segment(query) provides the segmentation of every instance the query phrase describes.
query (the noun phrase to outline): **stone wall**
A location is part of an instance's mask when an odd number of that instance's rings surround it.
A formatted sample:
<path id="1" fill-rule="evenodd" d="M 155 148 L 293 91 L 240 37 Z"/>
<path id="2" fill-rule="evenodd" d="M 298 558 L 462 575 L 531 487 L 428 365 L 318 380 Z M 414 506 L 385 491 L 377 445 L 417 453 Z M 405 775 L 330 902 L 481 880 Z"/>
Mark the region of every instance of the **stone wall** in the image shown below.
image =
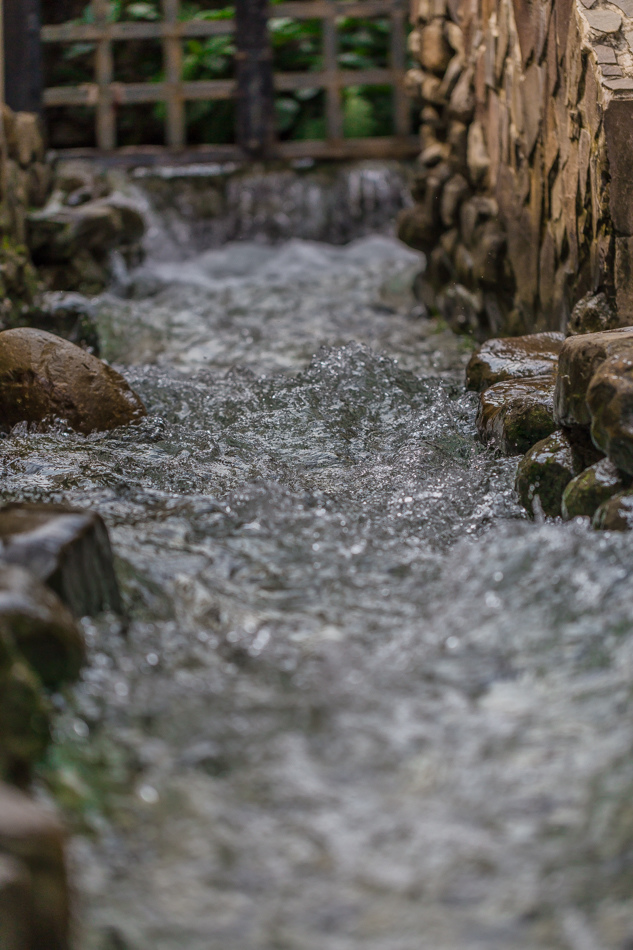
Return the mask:
<path id="1" fill-rule="evenodd" d="M 633 323 L 633 187 L 628 170 L 633 138 L 633 0 L 445 0 L 413 0 L 414 29 L 410 46 L 420 66 L 408 73 L 409 92 L 420 100 L 422 148 L 414 191 L 415 207 L 401 216 L 399 233 L 405 242 L 426 252 L 429 264 L 418 291 L 427 304 L 437 307 L 453 327 L 484 336 L 566 328 L 575 303 L 588 294 L 604 293 L 602 327 Z"/>
<path id="2" fill-rule="evenodd" d="M 14 113 L 6 106 L 1 106 L 0 137 L 0 326 L 5 326 L 31 307 L 37 291 L 37 279 L 27 247 L 29 210 L 44 206 L 49 194 L 52 175 L 50 166 L 46 163 L 44 142 L 38 117 L 27 113 Z"/>

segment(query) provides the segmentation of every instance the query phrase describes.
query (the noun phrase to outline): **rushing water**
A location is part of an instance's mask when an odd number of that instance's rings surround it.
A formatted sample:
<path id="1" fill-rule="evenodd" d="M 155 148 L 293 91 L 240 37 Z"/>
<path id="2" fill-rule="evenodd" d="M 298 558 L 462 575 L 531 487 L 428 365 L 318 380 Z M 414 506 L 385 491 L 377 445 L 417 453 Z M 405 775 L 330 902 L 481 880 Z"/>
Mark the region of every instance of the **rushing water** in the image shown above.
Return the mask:
<path id="1" fill-rule="evenodd" d="M 417 315 L 408 288 L 419 261 L 389 238 L 373 236 L 339 249 L 297 240 L 278 247 L 238 244 L 173 265 L 146 266 L 134 276 L 131 300 L 103 297 L 99 313 L 106 349 L 147 403 L 149 417 L 138 426 L 85 438 L 62 430 L 36 435 L 17 429 L 2 445 L 4 497 L 66 501 L 100 510 L 110 527 L 129 616 L 84 622 L 92 657 L 82 682 L 59 706 L 56 748 L 44 778 L 73 820 L 80 950 L 422 950 L 630 949 L 633 945 L 633 781 L 631 697 L 633 658 L 633 537 L 593 533 L 585 523 L 527 523 L 511 490 L 516 463 L 483 449 L 474 438 L 475 397 L 463 392 L 464 344 Z"/>

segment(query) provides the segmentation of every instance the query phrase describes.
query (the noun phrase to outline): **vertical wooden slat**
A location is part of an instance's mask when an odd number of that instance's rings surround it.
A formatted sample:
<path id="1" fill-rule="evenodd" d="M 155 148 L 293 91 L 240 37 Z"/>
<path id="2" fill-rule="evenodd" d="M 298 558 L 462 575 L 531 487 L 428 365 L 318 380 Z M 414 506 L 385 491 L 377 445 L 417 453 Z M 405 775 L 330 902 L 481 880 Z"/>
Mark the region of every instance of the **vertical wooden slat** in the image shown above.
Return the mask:
<path id="1" fill-rule="evenodd" d="M 3 0 L 4 16 L 4 87 L 7 104 L 15 111 L 39 112 L 42 107 L 42 74 L 40 32 L 40 0 Z"/>
<path id="2" fill-rule="evenodd" d="M 336 143 L 343 139 L 343 117 L 341 105 L 341 92 L 338 80 L 338 43 L 336 19 L 337 14 L 335 6 L 331 4 L 327 18 L 322 21 L 323 37 L 323 68 L 326 74 L 326 115 L 327 137 L 328 141 Z"/>
<path id="3" fill-rule="evenodd" d="M 236 0 L 235 18 L 236 28 L 237 123 L 236 130 L 237 144 L 251 157 L 265 157 L 272 152 L 275 139 L 274 83 L 272 51 L 268 29 L 268 11 L 267 0 Z"/>
<path id="4" fill-rule="evenodd" d="M 95 23 L 103 32 L 96 45 L 95 60 L 95 76 L 98 89 L 98 99 L 96 109 L 96 136 L 98 148 L 107 151 L 114 149 L 116 145 L 116 117 L 112 95 L 111 84 L 113 80 L 113 64 L 112 45 L 108 32 L 108 19 L 109 5 L 108 0 L 92 0 L 92 7 Z"/>
<path id="5" fill-rule="evenodd" d="M 402 0 L 394 0 L 391 16 L 391 67 L 394 72 L 394 83 L 393 94 L 395 135 L 406 136 L 411 133 L 410 102 L 405 90 L 404 81 L 407 57 L 406 50 L 405 11 Z"/>
<path id="6" fill-rule="evenodd" d="M 164 47 L 164 57 L 167 89 L 166 112 L 166 140 L 168 145 L 174 148 L 182 148 L 185 144 L 186 133 L 185 126 L 185 109 L 182 88 L 182 69 L 183 51 L 181 38 L 168 28 L 177 25 L 180 9 L 180 0 L 163 0 L 164 18 L 167 31 L 163 41 Z"/>

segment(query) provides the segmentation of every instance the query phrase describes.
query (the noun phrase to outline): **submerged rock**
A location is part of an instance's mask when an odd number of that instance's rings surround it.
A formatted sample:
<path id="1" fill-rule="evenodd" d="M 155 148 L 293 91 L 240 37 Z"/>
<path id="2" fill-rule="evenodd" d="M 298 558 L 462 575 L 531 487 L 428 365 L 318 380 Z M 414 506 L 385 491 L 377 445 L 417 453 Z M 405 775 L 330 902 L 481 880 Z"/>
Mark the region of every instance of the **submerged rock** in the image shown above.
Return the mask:
<path id="1" fill-rule="evenodd" d="M 81 348 L 47 332 L 29 328 L 18 328 L 0 332 L 0 425 L 8 428 L 22 421 L 38 423 L 51 419 L 61 419 L 79 432 L 87 434 L 95 430 L 106 430 L 135 421 L 146 414 L 143 404 L 119 373 Z"/>
<path id="2" fill-rule="evenodd" d="M 630 479 L 616 468 L 614 464 L 607 458 L 603 458 L 583 471 L 569 482 L 563 494 L 561 509 L 563 518 L 567 520 L 579 516 L 592 517 L 600 506 L 614 495 L 623 491 L 630 486 Z"/>
<path id="3" fill-rule="evenodd" d="M 597 333 L 590 333 L 569 337 L 563 345 L 560 353 L 555 393 L 555 417 L 561 426 L 589 426 L 591 422 L 591 415 L 587 402 L 587 391 L 595 373 L 605 360 L 626 350 L 633 350 L 633 328 L 628 327 Z"/>
<path id="4" fill-rule="evenodd" d="M 542 332 L 519 337 L 492 339 L 483 344 L 478 351 L 473 354 L 467 366 L 466 377 L 468 390 L 482 391 L 494 384 L 506 380 L 545 376 L 556 372 L 558 357 L 565 339 L 563 334 L 552 332 Z"/>
<path id="5" fill-rule="evenodd" d="M 94 512 L 71 509 L 53 505 L 13 504 L 0 509 L 0 561 L 25 567 L 51 588 L 76 616 L 93 615 L 106 608 L 121 611 L 121 602 L 107 530 L 100 516 Z"/>
<path id="6" fill-rule="evenodd" d="M 594 442 L 609 456 L 616 466 L 629 474 L 633 474 L 633 343 L 629 352 L 611 357 L 603 362 L 594 375 L 588 388 L 586 400 L 591 416 L 591 432 Z"/>
<path id="7" fill-rule="evenodd" d="M 496 445 L 507 455 L 525 453 L 534 443 L 550 435 L 556 428 L 553 413 L 554 375 L 505 381 L 492 385 L 481 394 L 476 424 L 482 441 Z"/>
<path id="8" fill-rule="evenodd" d="M 76 679 L 85 659 L 85 646 L 82 634 L 69 611 L 55 594 L 28 571 L 17 566 L 0 566 L 0 634 L 6 641 L 13 642 L 18 652 L 37 673 L 44 684 L 49 687 L 57 687 L 65 681 Z"/>
<path id="9" fill-rule="evenodd" d="M 633 529 L 633 491 L 628 491 L 615 495 L 603 503 L 596 511 L 592 522 L 594 527 L 599 530 L 605 530 L 628 531 Z"/>
<path id="10" fill-rule="evenodd" d="M 518 465 L 515 487 L 520 501 L 529 513 L 536 515 L 541 511 L 547 516 L 556 517 L 561 515 L 561 504 L 564 491 L 569 482 L 584 469 L 595 462 L 599 453 L 584 439 L 564 430 L 558 430 L 532 447 Z"/>
<path id="11" fill-rule="evenodd" d="M 69 943 L 70 909 L 65 854 L 65 831 L 54 814 L 22 793 L 0 784 L 0 855 L 12 862 L 14 881 L 19 868 L 23 873 L 19 892 L 24 893 L 24 878 L 28 883 L 28 903 L 26 908 L 13 907 L 11 914 L 14 922 L 27 923 L 29 942 L 17 947 L 21 950 L 67 950 Z"/>

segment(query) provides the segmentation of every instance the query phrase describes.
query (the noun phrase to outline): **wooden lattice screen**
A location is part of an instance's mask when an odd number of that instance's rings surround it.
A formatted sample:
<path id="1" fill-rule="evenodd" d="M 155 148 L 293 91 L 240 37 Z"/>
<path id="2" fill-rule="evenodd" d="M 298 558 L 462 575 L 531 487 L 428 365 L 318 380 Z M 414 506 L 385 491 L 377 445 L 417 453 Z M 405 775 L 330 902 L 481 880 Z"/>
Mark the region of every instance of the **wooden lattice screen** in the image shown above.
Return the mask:
<path id="1" fill-rule="evenodd" d="M 405 157 L 419 152 L 419 142 L 410 129 L 410 102 L 403 87 L 406 64 L 406 25 L 407 9 L 403 0 L 290 0 L 270 8 L 270 16 L 307 20 L 321 20 L 323 25 L 323 70 L 319 72 L 274 72 L 275 91 L 288 92 L 306 88 L 325 89 L 327 138 L 322 141 L 297 141 L 275 142 L 272 152 L 274 157 L 289 158 Z M 116 112 L 118 106 L 161 102 L 166 104 L 165 141 L 171 152 L 193 152 L 197 155 L 220 160 L 239 158 L 243 153 L 238 145 L 210 145 L 187 149 L 185 103 L 189 101 L 215 101 L 235 98 L 237 90 L 236 80 L 182 81 L 183 42 L 188 39 L 235 33 L 235 20 L 184 20 L 180 18 L 180 0 L 163 0 L 163 19 L 157 22 L 108 22 L 109 0 L 92 0 L 94 22 L 90 24 L 69 23 L 42 27 L 43 43 L 64 44 L 90 42 L 96 45 L 94 82 L 79 85 L 49 88 L 44 91 L 44 107 L 89 106 L 95 109 L 96 139 L 98 151 L 115 152 L 123 158 L 140 154 L 164 156 L 164 147 L 139 146 L 117 149 Z M 340 17 L 387 17 L 391 21 L 389 69 L 347 70 L 339 68 L 337 22 Z M 370 86 L 383 85 L 392 87 L 394 136 L 344 139 L 341 92 L 346 86 Z M 112 42 L 127 40 L 160 40 L 163 48 L 165 81 L 148 83 L 122 83 L 114 81 Z"/>

